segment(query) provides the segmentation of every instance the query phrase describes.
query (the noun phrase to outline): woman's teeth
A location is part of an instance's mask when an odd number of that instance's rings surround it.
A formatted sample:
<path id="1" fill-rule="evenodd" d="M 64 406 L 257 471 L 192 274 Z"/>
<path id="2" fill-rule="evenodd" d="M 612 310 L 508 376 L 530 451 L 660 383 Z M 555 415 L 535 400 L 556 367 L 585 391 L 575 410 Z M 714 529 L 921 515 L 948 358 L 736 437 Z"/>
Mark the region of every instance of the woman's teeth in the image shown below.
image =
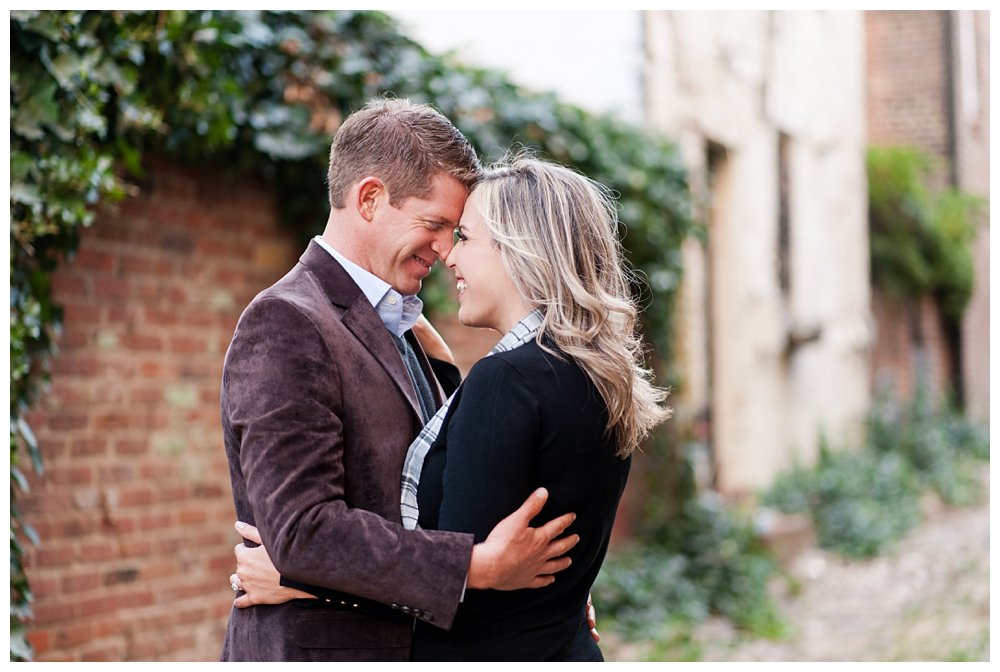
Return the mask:
<path id="1" fill-rule="evenodd" d="M 458 292 L 460 293 L 465 291 L 467 287 L 466 281 L 464 280 L 458 280 L 457 283 L 456 287 Z"/>

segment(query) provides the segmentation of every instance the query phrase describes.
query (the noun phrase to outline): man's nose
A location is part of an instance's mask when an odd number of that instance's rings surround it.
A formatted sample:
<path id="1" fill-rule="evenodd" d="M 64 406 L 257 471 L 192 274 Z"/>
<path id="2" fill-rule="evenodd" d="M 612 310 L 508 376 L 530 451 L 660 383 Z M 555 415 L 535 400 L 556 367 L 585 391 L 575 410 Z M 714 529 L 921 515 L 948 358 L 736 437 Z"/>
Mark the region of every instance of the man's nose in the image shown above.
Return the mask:
<path id="1" fill-rule="evenodd" d="M 453 229 L 447 228 L 436 234 L 431 246 L 440 259 L 447 264 L 447 258 L 450 254 L 454 245 L 454 234 Z"/>

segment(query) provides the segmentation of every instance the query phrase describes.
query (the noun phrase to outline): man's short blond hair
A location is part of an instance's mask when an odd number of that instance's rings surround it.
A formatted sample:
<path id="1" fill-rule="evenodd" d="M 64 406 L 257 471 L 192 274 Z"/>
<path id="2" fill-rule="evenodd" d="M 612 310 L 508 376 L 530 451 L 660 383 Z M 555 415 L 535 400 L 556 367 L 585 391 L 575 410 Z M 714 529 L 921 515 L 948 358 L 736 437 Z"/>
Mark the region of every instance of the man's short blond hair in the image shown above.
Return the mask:
<path id="1" fill-rule="evenodd" d="M 328 174 L 328 191 L 331 208 L 344 208 L 346 194 L 353 183 L 369 175 L 377 177 L 384 182 L 393 206 L 410 197 L 425 197 L 430 194 L 435 176 L 442 173 L 452 176 L 470 189 L 482 173 L 482 166 L 471 144 L 445 116 L 428 105 L 414 103 L 406 99 L 381 98 L 372 101 L 348 117 L 337 132 L 331 146 Z"/>

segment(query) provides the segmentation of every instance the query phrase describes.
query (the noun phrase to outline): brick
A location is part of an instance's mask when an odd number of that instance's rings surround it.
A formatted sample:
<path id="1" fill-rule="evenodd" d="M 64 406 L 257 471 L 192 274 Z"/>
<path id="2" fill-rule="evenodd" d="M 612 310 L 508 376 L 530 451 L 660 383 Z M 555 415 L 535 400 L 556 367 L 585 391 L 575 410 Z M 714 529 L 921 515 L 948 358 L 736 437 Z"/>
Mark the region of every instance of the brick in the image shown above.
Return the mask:
<path id="1" fill-rule="evenodd" d="M 126 631 L 125 623 L 118 616 L 102 619 L 94 622 L 94 630 L 95 638 L 99 639 L 121 634 Z"/>
<path id="2" fill-rule="evenodd" d="M 120 551 L 123 558 L 136 558 L 150 556 L 153 550 L 153 545 L 151 541 L 147 539 L 131 539 L 120 542 Z"/>
<path id="3" fill-rule="evenodd" d="M 142 351 L 160 351 L 164 349 L 164 342 L 162 338 L 155 334 L 150 334 L 134 333 L 123 337 L 122 342 L 125 347 L 131 350 Z"/>
<path id="4" fill-rule="evenodd" d="M 150 504 L 154 501 L 154 496 L 153 491 L 148 485 L 136 488 L 122 489 L 119 495 L 119 504 L 124 507 L 137 506 L 146 506 Z"/>
<path id="5" fill-rule="evenodd" d="M 110 271 L 114 270 L 116 257 L 112 253 L 97 251 L 92 249 L 84 248 L 77 253 L 75 260 L 73 260 L 72 265 L 79 268 L 96 271 Z"/>
<path id="6" fill-rule="evenodd" d="M 183 525 L 196 525 L 204 523 L 209 519 L 206 513 L 203 509 L 182 509 L 179 515 L 179 522 Z"/>
<path id="7" fill-rule="evenodd" d="M 85 485 L 92 482 L 93 470 L 88 466 L 75 466 L 77 465 L 66 466 L 56 465 L 48 469 L 46 475 L 49 482 L 55 485 Z"/>
<path id="8" fill-rule="evenodd" d="M 103 276 L 97 276 L 94 280 L 94 295 L 99 298 L 107 300 L 122 299 L 126 298 L 129 293 L 129 285 L 127 280 Z"/>
<path id="9" fill-rule="evenodd" d="M 137 320 L 137 311 L 130 306 L 119 303 L 117 304 L 106 305 L 104 312 L 104 321 L 109 324 L 114 325 L 129 325 L 134 324 Z"/>
<path id="10" fill-rule="evenodd" d="M 137 455 L 144 454 L 149 452 L 149 446 L 148 441 L 144 440 L 128 439 L 119 439 L 115 441 L 115 453 L 118 455 Z"/>
<path id="11" fill-rule="evenodd" d="M 30 578 L 31 590 L 35 600 L 44 600 L 58 594 L 59 590 L 59 582 L 56 578 L 48 577 L 41 577 L 33 573 Z"/>
<path id="12" fill-rule="evenodd" d="M 101 594 L 97 597 L 90 597 L 82 599 L 75 605 L 74 612 L 74 617 L 79 619 L 84 618 L 92 620 L 96 617 L 106 614 L 113 614 L 116 610 L 116 606 L 112 600 L 106 595 Z"/>
<path id="13" fill-rule="evenodd" d="M 180 336 L 182 337 L 175 337 L 170 339 L 170 351 L 179 354 L 197 354 L 206 352 L 207 348 L 207 342 L 204 338 Z"/>
<path id="14" fill-rule="evenodd" d="M 89 457 L 103 455 L 107 449 L 107 442 L 102 438 L 95 438 L 88 437 L 84 438 L 77 438 L 72 440 L 70 446 L 70 454 L 75 457 Z"/>
<path id="15" fill-rule="evenodd" d="M 160 530 L 171 527 L 174 523 L 168 514 L 155 514 L 151 515 L 141 516 L 137 519 L 137 523 L 140 528 L 144 530 Z M 170 547 L 166 547 L 161 546 L 160 551 L 171 551 Z"/>
<path id="16" fill-rule="evenodd" d="M 71 273 L 65 270 L 58 272 L 52 275 L 52 288 L 53 294 L 59 297 L 87 297 L 91 292 L 90 287 L 91 283 L 86 278 L 82 278 L 77 274 Z"/>
<path id="17" fill-rule="evenodd" d="M 81 562 L 105 562 L 113 559 L 118 555 L 108 540 L 96 543 L 83 544 L 80 550 L 79 557 Z"/>
<path id="18" fill-rule="evenodd" d="M 85 429 L 88 424 L 88 416 L 84 413 L 77 411 L 54 411 L 49 411 L 46 424 L 50 429 L 67 431 Z"/>
<path id="19" fill-rule="evenodd" d="M 98 469 L 98 478 L 100 483 L 121 483 L 135 480 L 136 468 L 131 464 L 117 462 L 112 464 L 101 464 Z"/>
<path id="20" fill-rule="evenodd" d="M 147 606 L 154 603 L 154 593 L 150 590 L 139 590 L 137 591 L 131 591 L 118 594 L 108 597 L 116 609 L 130 609 L 136 607 Z"/>
<path id="21" fill-rule="evenodd" d="M 161 326 L 172 326 L 177 325 L 180 321 L 180 317 L 176 311 L 163 309 L 147 308 L 145 311 L 145 320 L 147 324 Z"/>
<path id="22" fill-rule="evenodd" d="M 144 463 L 139 468 L 140 477 L 144 479 L 161 479 L 173 475 L 175 471 L 174 465 L 167 463 Z"/>
<path id="23" fill-rule="evenodd" d="M 100 364 L 97 358 L 93 355 L 89 355 L 70 353 L 63 353 L 53 359 L 52 366 L 53 375 L 58 376 L 92 377 L 98 374 L 100 370 Z"/>
<path id="24" fill-rule="evenodd" d="M 74 619 L 74 611 L 72 606 L 64 603 L 51 603 L 48 602 L 35 604 L 33 607 L 34 618 L 32 622 L 32 628 L 43 627 L 64 623 Z"/>
<path id="25" fill-rule="evenodd" d="M 95 571 L 87 571 L 89 572 L 72 574 L 66 576 L 62 579 L 61 586 L 64 593 L 72 593 L 81 592 L 94 589 L 101 585 L 101 575 Z"/>

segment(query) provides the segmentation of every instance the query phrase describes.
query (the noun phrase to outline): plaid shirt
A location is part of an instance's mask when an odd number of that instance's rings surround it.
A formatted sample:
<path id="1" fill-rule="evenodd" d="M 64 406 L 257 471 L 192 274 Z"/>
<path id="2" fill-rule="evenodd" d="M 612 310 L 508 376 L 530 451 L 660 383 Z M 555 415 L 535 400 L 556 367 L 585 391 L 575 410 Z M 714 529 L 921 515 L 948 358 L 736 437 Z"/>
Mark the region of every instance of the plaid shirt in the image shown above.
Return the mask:
<path id="1" fill-rule="evenodd" d="M 406 529 L 416 529 L 418 525 L 419 511 L 417 497 L 420 476 L 425 458 L 440 431 L 451 403 L 458 391 L 455 391 L 425 426 L 417 437 L 409 447 L 404 464 L 401 485 L 401 511 L 403 524 Z M 532 340 L 540 329 L 543 319 L 542 313 L 538 310 L 534 310 L 517 323 L 514 327 L 505 334 L 487 356 L 514 349 Z"/>

